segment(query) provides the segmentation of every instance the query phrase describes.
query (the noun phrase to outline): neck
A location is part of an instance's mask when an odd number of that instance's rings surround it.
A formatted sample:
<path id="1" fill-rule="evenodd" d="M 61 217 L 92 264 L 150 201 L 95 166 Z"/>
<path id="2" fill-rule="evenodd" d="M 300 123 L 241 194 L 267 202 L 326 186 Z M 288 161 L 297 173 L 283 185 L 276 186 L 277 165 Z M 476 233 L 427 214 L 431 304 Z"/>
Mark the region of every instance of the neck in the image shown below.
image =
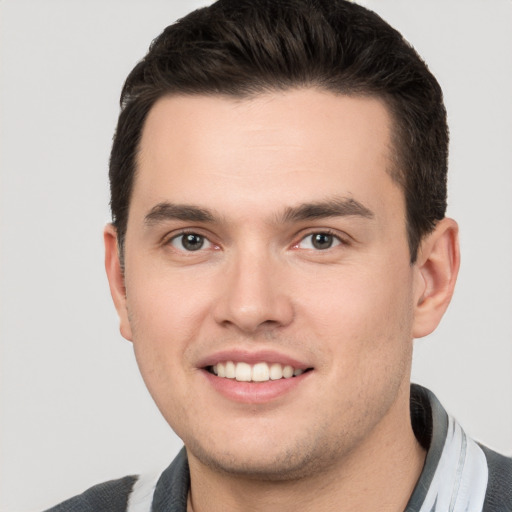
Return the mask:
<path id="1" fill-rule="evenodd" d="M 407 403 L 395 404 L 402 412 L 401 422 L 396 422 L 396 410 L 390 426 L 385 418 L 365 441 L 348 453 L 336 464 L 300 479 L 287 481 L 262 481 L 241 476 L 221 473 L 204 465 L 189 452 L 191 478 L 191 492 L 188 512 L 229 512 L 278 510 L 282 512 L 319 511 L 354 512 L 364 510 L 376 510 L 388 512 L 403 511 L 419 477 L 425 460 L 425 453 L 414 436 L 409 417 L 409 394 L 406 393 Z"/>

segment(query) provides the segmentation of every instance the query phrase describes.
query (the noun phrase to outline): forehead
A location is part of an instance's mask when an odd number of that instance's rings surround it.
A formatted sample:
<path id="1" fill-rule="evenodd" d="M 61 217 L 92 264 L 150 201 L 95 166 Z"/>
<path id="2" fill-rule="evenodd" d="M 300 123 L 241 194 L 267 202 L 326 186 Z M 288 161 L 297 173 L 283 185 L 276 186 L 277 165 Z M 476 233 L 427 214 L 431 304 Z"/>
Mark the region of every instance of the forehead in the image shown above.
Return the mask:
<path id="1" fill-rule="evenodd" d="M 246 99 L 239 99 L 223 96 L 171 96 L 162 98 L 153 106 L 144 125 L 138 158 L 137 174 L 134 186 L 134 199 L 139 198 L 148 204 L 164 200 L 203 205 L 209 208 L 232 208 L 234 212 L 250 211 L 251 203 L 256 208 L 286 206 L 302 201 L 321 200 L 333 195 L 355 198 L 364 202 L 378 202 L 384 199 L 383 186 L 392 187 L 394 183 L 390 176 L 391 158 L 390 116 L 384 103 L 376 98 L 347 96 L 311 89 L 269 93 Z"/>

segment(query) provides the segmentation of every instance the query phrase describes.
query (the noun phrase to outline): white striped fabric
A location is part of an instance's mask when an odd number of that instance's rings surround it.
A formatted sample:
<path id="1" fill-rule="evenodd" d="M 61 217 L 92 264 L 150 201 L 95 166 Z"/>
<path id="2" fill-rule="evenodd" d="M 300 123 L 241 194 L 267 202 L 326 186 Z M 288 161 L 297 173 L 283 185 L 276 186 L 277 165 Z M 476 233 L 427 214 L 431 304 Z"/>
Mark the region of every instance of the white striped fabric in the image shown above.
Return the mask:
<path id="1" fill-rule="evenodd" d="M 488 479 L 488 469 L 486 457 L 481 448 L 472 439 L 468 438 L 461 426 L 449 415 L 448 431 L 441 457 L 426 497 L 419 512 L 481 512 L 485 498 Z"/>
<path id="2" fill-rule="evenodd" d="M 151 512 L 151 507 L 154 493 L 159 477 L 160 479 L 161 471 L 149 474 L 139 476 L 132 489 L 132 491 L 129 496 L 126 512 Z"/>

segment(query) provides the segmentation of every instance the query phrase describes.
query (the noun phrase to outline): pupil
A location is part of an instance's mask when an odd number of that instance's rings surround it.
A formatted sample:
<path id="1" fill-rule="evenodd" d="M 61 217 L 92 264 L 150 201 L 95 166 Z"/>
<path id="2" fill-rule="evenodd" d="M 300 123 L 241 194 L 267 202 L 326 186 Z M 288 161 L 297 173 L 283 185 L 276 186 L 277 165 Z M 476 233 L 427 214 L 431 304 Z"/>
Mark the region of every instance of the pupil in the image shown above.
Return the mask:
<path id="1" fill-rule="evenodd" d="M 313 246 L 318 249 L 326 249 L 331 247 L 333 240 L 333 236 L 325 233 L 318 233 L 313 236 Z"/>
<path id="2" fill-rule="evenodd" d="M 202 236 L 194 234 L 187 234 L 185 235 L 184 235 L 182 243 L 185 249 L 192 251 L 198 250 L 203 246 L 204 242 L 204 240 Z"/>

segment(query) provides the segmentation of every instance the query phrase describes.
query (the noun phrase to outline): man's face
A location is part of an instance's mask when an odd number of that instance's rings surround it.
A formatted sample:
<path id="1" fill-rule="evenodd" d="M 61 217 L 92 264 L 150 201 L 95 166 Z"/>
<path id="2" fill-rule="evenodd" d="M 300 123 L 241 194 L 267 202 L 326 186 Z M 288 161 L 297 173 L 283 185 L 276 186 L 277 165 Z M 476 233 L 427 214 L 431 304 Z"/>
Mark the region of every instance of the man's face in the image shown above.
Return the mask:
<path id="1" fill-rule="evenodd" d="M 119 307 L 123 334 L 133 341 L 138 363 L 146 384 L 165 418 L 186 444 L 191 460 L 231 472 L 285 479 L 334 465 L 357 449 L 379 443 L 406 422 L 413 321 L 417 279 L 416 270 L 409 262 L 403 193 L 390 176 L 391 159 L 390 118 L 384 104 L 377 99 L 342 96 L 311 89 L 272 93 L 242 100 L 218 96 L 180 96 L 160 99 L 149 113 L 143 132 L 126 234 L 125 257 L 126 302 Z"/>

